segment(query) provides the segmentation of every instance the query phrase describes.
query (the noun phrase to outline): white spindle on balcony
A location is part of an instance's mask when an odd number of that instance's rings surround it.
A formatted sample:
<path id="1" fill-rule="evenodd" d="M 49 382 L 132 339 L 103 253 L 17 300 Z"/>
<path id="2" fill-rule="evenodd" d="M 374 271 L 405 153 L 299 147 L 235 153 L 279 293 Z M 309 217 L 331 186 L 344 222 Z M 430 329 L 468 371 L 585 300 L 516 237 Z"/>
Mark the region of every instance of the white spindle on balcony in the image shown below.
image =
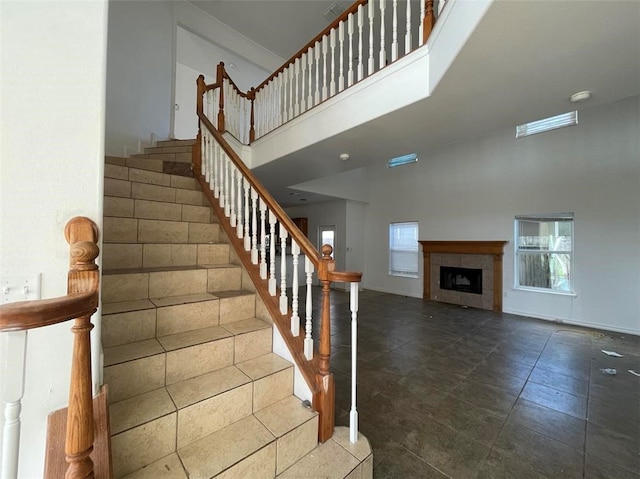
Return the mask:
<path id="1" fill-rule="evenodd" d="M 411 11 L 411 3 L 409 0 L 406 4 L 406 19 L 405 44 L 405 48 L 404 55 L 408 54 L 411 50 L 412 44 Z"/>
<path id="2" fill-rule="evenodd" d="M 386 62 L 385 25 L 386 16 L 385 18 L 386 4 L 386 0 L 379 0 L 380 4 L 380 44 L 379 65 L 379 69 L 381 69 L 385 66 Z"/>
<path id="3" fill-rule="evenodd" d="M 288 236 L 288 231 L 281 223 L 279 226 L 281 246 L 281 267 L 280 276 L 281 282 L 280 289 L 281 287 L 280 298 L 280 311 L 283 315 L 287 314 L 288 310 L 287 283 L 286 247 L 286 244 Z"/>
<path id="4" fill-rule="evenodd" d="M 425 6 L 425 2 L 421 0 L 420 5 L 420 17 L 418 35 L 418 43 L 420 46 L 423 45 L 424 41 L 424 20 L 426 13 Z"/>
<path id="5" fill-rule="evenodd" d="M 324 36 L 322 40 L 322 102 L 328 98 L 328 83 L 327 62 L 328 48 L 329 42 L 327 36 Z"/>
<path id="6" fill-rule="evenodd" d="M 294 86 L 294 101 L 293 114 L 293 118 L 297 117 L 300 113 L 300 86 L 299 79 L 300 71 L 301 59 L 297 59 L 294 63 L 294 75 L 295 79 Z"/>
<path id="7" fill-rule="evenodd" d="M 320 43 L 321 42 L 317 42 L 315 48 L 315 85 L 314 102 L 314 106 L 320 103 L 320 63 L 321 51 L 322 47 Z"/>
<path id="8" fill-rule="evenodd" d="M 303 53 L 300 60 L 301 75 L 300 100 L 300 113 L 304 113 L 307 109 L 305 92 L 306 84 L 307 56 L 307 53 Z"/>
<path id="9" fill-rule="evenodd" d="M 375 8 L 375 4 L 374 0 L 369 0 L 368 7 L 369 33 L 369 49 L 368 64 L 367 75 L 373 74 L 375 69 L 374 52 L 374 30 Z"/>
<path id="10" fill-rule="evenodd" d="M 329 88 L 329 95 L 331 96 L 335 95 L 336 91 L 336 57 L 335 53 L 336 47 L 336 29 L 332 29 L 330 32 L 329 39 L 331 54 L 331 68 Z"/>
<path id="11" fill-rule="evenodd" d="M 354 72 L 353 68 L 354 56 L 353 42 L 354 24 L 354 14 L 350 13 L 347 20 L 348 30 L 349 55 L 348 57 L 349 65 L 348 69 L 347 86 L 349 87 L 353 85 L 354 81 Z"/>
<path id="12" fill-rule="evenodd" d="M 339 57 L 339 65 L 338 88 L 338 92 L 341 92 L 344 88 L 345 84 L 344 71 L 344 37 L 345 23 L 341 22 L 339 25 L 338 30 Z"/>
<path id="13" fill-rule="evenodd" d="M 363 37 L 364 15 L 364 8 L 361 4 L 358 8 L 358 60 L 357 77 L 357 81 L 361 81 L 364 76 L 363 48 Z"/>
<path id="14" fill-rule="evenodd" d="M 305 256 L 306 296 L 305 306 L 306 314 L 305 330 L 304 349 L 304 353 L 307 360 L 313 359 L 313 350 L 312 327 L 312 278 L 314 270 L 314 266 L 308 257 Z"/>
<path id="15" fill-rule="evenodd" d="M 299 296 L 299 284 L 298 271 L 300 248 L 296 241 L 292 237 L 291 243 L 292 265 L 292 304 L 291 327 L 291 332 L 293 336 L 297 337 L 300 333 L 299 302 L 298 298 Z"/>
<path id="16" fill-rule="evenodd" d="M 397 60 L 398 56 L 398 21 L 397 0 L 393 0 L 392 7 L 393 11 L 392 16 L 392 33 L 391 56 L 391 62 Z"/>
<path id="17" fill-rule="evenodd" d="M 314 106 L 313 87 L 313 67 L 315 55 L 315 47 L 310 47 L 307 58 L 308 62 L 308 89 L 307 108 L 309 109 Z"/>

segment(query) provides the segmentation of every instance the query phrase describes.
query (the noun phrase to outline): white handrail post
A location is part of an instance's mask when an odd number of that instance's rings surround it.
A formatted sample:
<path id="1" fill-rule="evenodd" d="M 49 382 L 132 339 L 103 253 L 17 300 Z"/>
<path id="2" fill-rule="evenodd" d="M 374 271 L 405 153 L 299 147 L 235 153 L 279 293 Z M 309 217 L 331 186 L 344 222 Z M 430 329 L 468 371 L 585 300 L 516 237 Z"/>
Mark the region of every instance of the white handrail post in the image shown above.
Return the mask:
<path id="1" fill-rule="evenodd" d="M 357 323 L 358 301 L 358 290 L 359 284 L 353 281 L 350 285 L 350 307 L 352 320 L 351 321 L 351 326 L 352 342 L 351 346 L 352 360 L 351 397 L 350 424 L 350 442 L 353 443 L 357 442 L 358 438 L 358 414 L 356 406 L 356 381 L 357 359 Z"/>
<path id="2" fill-rule="evenodd" d="M 251 186 L 250 192 L 252 209 L 251 216 L 251 260 L 252 264 L 257 265 L 259 261 L 258 254 L 257 232 L 258 230 L 258 195 L 255 189 Z"/>
<path id="3" fill-rule="evenodd" d="M 287 284 L 286 277 L 286 243 L 288 236 L 288 232 L 281 222 L 279 228 L 280 233 L 281 249 L 281 279 L 280 310 L 281 314 L 286 315 L 288 311 L 288 299 L 286 291 Z"/>
<path id="4" fill-rule="evenodd" d="M 3 434 L 2 463 L 2 479 L 15 479 L 18 475 L 18 465 L 21 423 L 20 419 L 21 407 L 21 400 L 24 394 L 25 367 L 26 357 L 27 335 L 26 330 L 16 332 L 8 332 L 0 334 L 1 338 L 0 349 L 2 356 L 1 366 L 2 388 L 1 395 L 3 406 L 4 421 Z"/>
<path id="5" fill-rule="evenodd" d="M 313 359 L 312 321 L 312 277 L 314 270 L 314 265 L 306 255 L 305 258 L 306 291 L 306 301 L 305 305 L 306 313 L 305 334 L 304 345 L 304 353 L 307 360 Z"/>
<path id="6" fill-rule="evenodd" d="M 275 271 L 275 246 L 276 237 L 275 230 L 277 219 L 275 214 L 270 210 L 268 211 L 269 223 L 269 245 L 270 249 L 269 252 L 270 256 L 269 267 L 269 277 L 268 286 L 269 292 L 271 296 L 275 296 L 276 294 L 277 285 Z"/>
<path id="7" fill-rule="evenodd" d="M 397 60 L 398 56 L 398 25 L 397 4 L 397 0 L 393 0 L 392 9 L 393 7 L 392 22 L 392 34 L 391 57 L 391 61 L 393 62 Z"/>
<path id="8" fill-rule="evenodd" d="M 267 279 L 266 249 L 266 204 L 260 196 L 259 202 L 260 214 L 260 275 L 261 279 Z"/>
<path id="9" fill-rule="evenodd" d="M 379 69 L 381 69 L 386 65 L 386 61 L 385 26 L 385 18 L 386 0 L 380 0 L 380 14 L 381 18 L 380 23 L 380 42 L 379 65 Z"/>
<path id="10" fill-rule="evenodd" d="M 375 69 L 374 58 L 374 29 L 375 9 L 374 0 L 369 0 L 368 5 L 369 33 L 369 49 L 368 64 L 367 75 L 373 74 Z"/>
<path id="11" fill-rule="evenodd" d="M 406 15 L 405 46 L 404 55 L 408 54 L 411 50 L 412 39 L 411 22 L 411 1 L 406 2 Z"/>

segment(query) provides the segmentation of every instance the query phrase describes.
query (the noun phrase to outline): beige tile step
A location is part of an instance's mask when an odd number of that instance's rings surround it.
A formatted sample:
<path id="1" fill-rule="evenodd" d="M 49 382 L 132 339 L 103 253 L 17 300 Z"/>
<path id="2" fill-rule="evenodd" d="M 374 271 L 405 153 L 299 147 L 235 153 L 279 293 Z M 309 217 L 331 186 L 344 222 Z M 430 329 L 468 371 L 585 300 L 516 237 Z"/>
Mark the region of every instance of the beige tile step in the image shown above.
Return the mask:
<path id="1" fill-rule="evenodd" d="M 154 150 L 149 153 L 138 154 L 132 155 L 132 158 L 137 159 L 149 159 L 167 161 L 187 163 L 192 163 L 192 155 L 191 151 L 183 152 L 159 152 Z"/>
<path id="2" fill-rule="evenodd" d="M 230 252 L 230 245 L 225 243 L 206 243 L 202 244 L 174 243 L 165 244 L 157 243 L 104 243 L 102 248 L 103 268 L 107 270 L 148 268 L 182 266 L 210 264 L 229 264 L 231 259 Z"/>
<path id="3" fill-rule="evenodd" d="M 236 363 L 236 366 L 253 381 L 253 412 L 255 413 L 293 394 L 293 367 L 288 361 L 273 353 L 269 353 L 243 362 Z"/>
<path id="4" fill-rule="evenodd" d="M 156 479 L 160 478 L 165 479 L 188 479 L 188 477 L 177 454 L 176 453 L 172 453 L 134 472 L 123 477 L 123 479 Z"/>
<path id="5" fill-rule="evenodd" d="M 241 290 L 242 269 L 239 265 L 227 264 L 205 265 L 195 265 L 164 267 L 120 269 L 112 270 L 107 269 L 103 270 L 102 287 L 102 302 L 109 303 L 196 294 L 221 292 L 227 290 Z"/>
<path id="6" fill-rule="evenodd" d="M 277 475 L 277 479 L 316 479 L 321 477 L 328 479 L 373 479 L 373 458 L 368 440 L 360 434 L 359 439 L 354 445 L 349 442 L 349 432 L 347 427 L 336 427 L 333 437 L 324 443 L 319 445 L 282 473 Z"/>
<path id="7" fill-rule="evenodd" d="M 169 140 L 164 140 L 156 142 L 156 147 L 162 147 L 183 146 L 191 146 L 195 144 L 196 140 L 194 139 L 173 139 Z"/>
<path id="8" fill-rule="evenodd" d="M 104 242 L 109 243 L 211 243 L 226 242 L 221 240 L 220 226 L 209 216 L 205 223 L 203 207 L 183 205 L 181 209 L 181 216 L 197 220 L 182 220 L 178 221 L 166 220 L 146 219 L 130 217 L 115 217 L 105 216 L 103 220 Z M 188 211 L 185 216 L 184 210 Z M 124 204 L 119 206 L 125 208 Z"/>
<path id="9" fill-rule="evenodd" d="M 284 471 L 316 447 L 318 442 L 318 413 L 311 410 L 303 405 L 301 400 L 294 396 L 289 396 L 255 413 L 255 417 L 276 437 L 277 465 L 276 473 L 278 474 Z"/>
<path id="10" fill-rule="evenodd" d="M 208 479 L 213 477 L 226 478 L 240 478 L 265 479 L 274 477 L 276 466 L 276 447 L 275 438 L 254 416 L 249 416 L 177 450 L 190 479 Z"/>
<path id="11" fill-rule="evenodd" d="M 177 190 L 174 202 L 129 198 L 126 194 L 129 185 L 123 184 L 127 189 L 122 190 L 121 195 L 106 195 L 104 201 L 104 217 L 120 217 L 146 219 L 154 219 L 174 221 L 186 221 L 198 214 L 202 215 L 202 208 L 209 209 L 208 202 L 201 192 L 194 190 Z M 217 218 L 212 216 L 209 222 L 217 222 Z"/>

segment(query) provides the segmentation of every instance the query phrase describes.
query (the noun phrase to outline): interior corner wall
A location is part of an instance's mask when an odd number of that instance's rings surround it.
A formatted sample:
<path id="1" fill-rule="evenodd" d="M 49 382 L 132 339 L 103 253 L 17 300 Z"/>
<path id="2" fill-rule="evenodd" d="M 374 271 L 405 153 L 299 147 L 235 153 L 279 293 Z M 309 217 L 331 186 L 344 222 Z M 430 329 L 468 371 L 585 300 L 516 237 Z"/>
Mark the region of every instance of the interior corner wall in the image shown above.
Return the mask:
<path id="1" fill-rule="evenodd" d="M 393 221 L 418 220 L 420 240 L 509 240 L 504 257 L 504 311 L 516 314 L 580 324 L 640 335 L 640 246 L 640 144 L 639 97 L 633 97 L 618 102 L 590 108 L 586 106 L 579 111 L 579 125 L 517 140 L 511 127 L 487 136 L 454 145 L 436 152 L 418 152 L 420 162 L 397 168 L 371 168 L 366 223 L 365 288 L 422 297 L 422 278 L 413 280 L 388 276 L 388 225 Z M 576 296 L 514 290 L 514 218 L 517 214 L 574 212 L 574 277 Z"/>
<path id="2" fill-rule="evenodd" d="M 109 6 L 106 112 L 106 150 L 108 155 L 123 156 L 125 146 L 128 152 L 137 152 L 139 140 L 150 144 L 152 133 L 161 138 L 169 138 L 171 129 L 172 87 L 174 62 L 173 47 L 174 38 L 172 2 L 136 0 L 125 1 L 111 0 Z"/>
<path id="3" fill-rule="evenodd" d="M 41 297 L 48 298 L 66 295 L 69 247 L 64 237 L 64 226 L 73 216 L 88 216 L 102 228 L 102 217 L 107 26 L 108 1 L 74 2 L 53 0 L 44 2 L 0 1 L 0 129 L 0 278 L 29 278 L 41 272 Z M 47 415 L 68 404 L 72 342 L 69 322 L 28 332 L 25 390 L 22 406 L 21 443 L 18 478 L 43 477 Z M 98 314 L 92 319 L 99 324 Z"/>

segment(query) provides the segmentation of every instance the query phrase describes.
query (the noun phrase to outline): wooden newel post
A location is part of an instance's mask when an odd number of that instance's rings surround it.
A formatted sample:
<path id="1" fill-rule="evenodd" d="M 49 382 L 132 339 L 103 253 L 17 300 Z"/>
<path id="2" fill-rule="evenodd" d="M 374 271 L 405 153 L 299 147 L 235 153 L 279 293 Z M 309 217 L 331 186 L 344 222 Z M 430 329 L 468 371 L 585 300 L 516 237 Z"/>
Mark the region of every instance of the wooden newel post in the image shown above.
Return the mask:
<path id="1" fill-rule="evenodd" d="M 426 43 L 432 30 L 435 23 L 434 4 L 434 0 L 425 0 L 425 16 L 423 22 L 423 43 Z"/>
<path id="2" fill-rule="evenodd" d="M 322 302 L 319 353 L 319 371 L 317 375 L 318 386 L 320 390 L 317 407 L 316 408 L 320 414 L 319 435 L 319 441 L 324 442 L 332 436 L 335 423 L 335 392 L 334 379 L 330 369 L 331 337 L 330 298 L 330 274 L 335 268 L 335 262 L 331 257 L 332 247 L 328 245 L 322 245 L 322 258 L 318 267 L 318 276 L 322 285 Z"/>
<path id="3" fill-rule="evenodd" d="M 72 329 L 74 339 L 65 448 L 66 461 L 69 465 L 65 475 L 65 479 L 94 478 L 94 464 L 90 457 L 94 441 L 94 424 L 92 390 L 90 330 L 94 327 L 91 323 L 91 315 L 76 318 Z M 70 246 L 70 268 L 68 276 L 68 293 L 75 293 L 91 291 L 97 291 L 99 287 L 99 274 L 95 260 L 100 252 L 97 245 L 98 229 L 94 222 L 85 217 L 75 217 L 66 224 L 65 237 Z"/>
<path id="4" fill-rule="evenodd" d="M 206 91 L 206 85 L 204 75 L 200 75 L 196 80 L 197 88 L 197 114 L 200 115 L 204 114 L 204 106 L 203 108 L 204 95 Z"/>
<path id="5" fill-rule="evenodd" d="M 216 81 L 219 89 L 219 104 L 218 121 L 217 128 L 220 133 L 225 133 L 225 125 L 224 102 L 224 62 L 220 62 L 217 67 L 217 77 Z"/>

